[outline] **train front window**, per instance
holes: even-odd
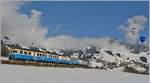
[[[11,52],[9,49],[8,53],[10,54]]]
[[[13,53],[12,49],[11,52],[12,53]]]

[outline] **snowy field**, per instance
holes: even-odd
[[[149,83],[148,76],[148,75],[133,74],[129,73],[122,72],[116,71],[109,71],[103,70],[89,69],[71,68],[61,68],[43,67],[25,66],[12,65],[0,64],[0,83]]]

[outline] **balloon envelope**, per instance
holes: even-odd
[[[141,42],[144,43],[146,39],[146,37],[145,36],[141,36],[140,39]]]

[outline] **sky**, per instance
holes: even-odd
[[[45,2],[40,1],[42,2],[28,2],[24,5],[21,7],[20,12],[28,15],[32,9],[35,9],[43,12],[41,19],[41,24],[47,27],[49,31],[48,34],[48,36],[53,36],[65,34],[65,35],[69,35],[77,37],[100,37],[111,36],[115,38],[121,39],[125,38],[123,33],[119,33],[121,32],[116,29],[119,27],[120,23],[121,24],[129,18],[138,15],[143,15],[147,17],[148,17],[148,2],[137,2],[139,1],[133,2],[129,1],[123,2],[106,2],[102,1],[98,2],[73,2],[51,2],[49,1]],[[148,22],[145,26],[145,28],[142,32],[141,35],[148,36]]]
[[[140,36],[145,36],[148,38],[149,31],[148,22],[149,13],[148,8],[148,2],[144,1],[88,1],[74,1],[76,2],[70,1],[27,1],[11,2],[7,1],[9,2],[3,2],[2,7],[2,34],[3,36],[7,36],[11,39],[10,40],[21,44],[30,45],[33,43],[37,46],[48,48],[59,48],[63,49],[76,48],[83,48],[89,45],[92,45],[101,47],[106,46],[110,47],[111,45],[109,42],[111,38],[115,38],[129,43],[136,44]],[[115,47],[119,45],[120,44],[116,43]],[[147,43],[148,45],[148,40]]]

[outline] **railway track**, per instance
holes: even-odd
[[[8,64],[17,65],[30,66],[44,67],[61,67],[74,68],[89,68],[89,67],[85,65],[81,65],[69,64],[55,63],[50,63],[42,62],[30,61],[16,60],[1,60],[1,64]]]

